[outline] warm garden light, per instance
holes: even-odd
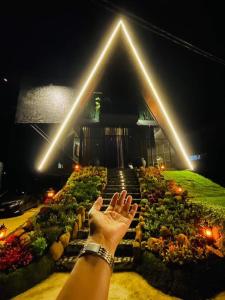
[[[212,238],[213,237],[212,230],[208,228],[204,229],[204,235],[208,238]]]
[[[75,171],[80,171],[80,165],[78,164],[76,164],[74,168]]]
[[[0,241],[4,239],[6,235],[7,229],[7,227],[3,224],[1,225],[0,226]]]
[[[201,227],[200,230],[201,234],[207,238],[207,239],[212,240],[214,239],[212,228],[208,227]]]
[[[52,192],[48,192],[47,194],[48,198],[52,198],[54,196],[54,192],[50,191]]]
[[[63,134],[65,134],[66,129],[83,96],[87,92],[91,82],[96,74],[101,65],[105,60],[106,55],[108,54],[111,47],[113,41],[117,35],[120,30],[125,36],[125,40],[133,53],[134,61],[140,69],[144,79],[147,83],[148,87],[150,91],[153,95],[155,100],[167,122],[169,128],[174,137],[178,147],[188,167],[193,171],[193,167],[190,161],[182,143],[180,138],[177,133],[173,124],[162,102],[144,65],[127,29],[123,20],[119,20],[112,32],[103,49],[86,80],[83,85],[71,109],[65,118],[64,122],[63,122],[53,140],[49,148],[43,157],[38,167],[39,172],[43,169],[49,158]]]
[[[44,203],[47,204],[51,203],[53,201],[55,194],[55,190],[53,188],[49,188],[46,192],[44,198]]]

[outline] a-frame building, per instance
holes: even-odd
[[[157,158],[163,158],[169,167],[177,167],[193,169],[192,165],[182,140],[175,127],[156,89],[149,73],[135,45],[127,26],[124,21],[119,20],[113,28],[108,37],[93,66],[89,71],[86,79],[81,86],[80,91],[74,100],[73,104],[52,140],[41,159],[38,166],[38,170],[42,170],[46,167],[48,160],[53,159],[52,155],[68,129],[78,119],[87,103],[91,99],[97,83],[113,45],[116,41],[119,34],[122,34],[124,38],[130,53],[136,66],[137,74],[141,79],[143,92],[146,105],[147,105],[150,119],[138,120],[139,130],[134,130],[125,124],[117,128],[115,119],[110,128],[110,122],[104,122],[104,115],[100,121],[99,126],[91,126],[84,122],[80,128],[80,132],[76,138],[80,140],[79,145],[80,148],[77,154],[80,160],[83,164],[96,163],[105,164],[117,156],[115,166],[124,167],[136,157],[144,157],[149,164],[154,164]],[[139,148],[134,151],[135,154],[131,154],[125,151],[126,145],[126,136],[136,136],[140,139]],[[115,136],[116,149],[112,148],[107,140],[107,136]],[[96,143],[101,150],[98,151],[95,147]],[[112,156],[105,157],[109,154],[109,150],[112,152]],[[123,149],[119,146],[123,142]],[[100,143],[96,142],[97,136]],[[123,155],[117,155],[123,151]],[[127,147],[130,147],[128,142]]]

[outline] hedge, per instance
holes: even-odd
[[[9,299],[29,289],[41,281],[47,278],[54,270],[55,263],[50,256],[45,255],[38,260],[22,268],[16,270],[7,274],[0,271],[0,299],[3,300]]]
[[[136,271],[142,275],[150,284],[168,294],[189,300],[200,300],[207,299],[224,290],[225,282],[224,269],[225,271],[225,259],[212,256],[205,261],[181,266],[169,265],[163,263],[161,259],[150,251],[144,251],[142,255],[141,260],[136,266]]]

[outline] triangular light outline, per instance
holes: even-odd
[[[71,109],[64,120],[55,136],[52,141],[47,151],[43,157],[38,167],[38,170],[41,171],[44,167],[46,163],[60,139],[75,110],[79,104],[82,97],[87,91],[92,79],[93,79],[111,46],[113,41],[117,35],[120,29],[121,29],[125,36],[128,44],[132,51],[134,57],[145,79],[147,84],[155,99],[162,113],[166,120],[170,130],[177,144],[179,150],[183,157],[188,169],[193,170],[193,167],[185,149],[177,132],[155,88],[149,76],[137,50],[125,25],[124,21],[120,19],[114,28],[111,34],[98,58],[95,64],[83,85],[80,92],[75,100]]]

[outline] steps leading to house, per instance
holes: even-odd
[[[133,196],[133,203],[140,203],[141,198],[138,179],[134,170],[126,169],[108,169],[107,184],[102,194],[103,200],[103,205],[101,210],[105,210],[108,206],[110,202],[111,198],[115,192],[120,192],[125,189],[127,190],[129,195]],[[135,258],[135,251],[133,247],[133,243],[135,238],[135,228],[138,223],[138,219],[140,211],[140,207],[139,207],[135,217],[131,224],[131,225],[117,249],[115,255],[115,259],[114,270],[132,270]],[[87,238],[89,230],[88,220],[86,219],[83,225],[83,228],[78,231],[77,239],[71,240],[69,244],[66,248],[63,257],[58,261],[56,265],[58,271],[71,271],[76,261],[78,255]]]

